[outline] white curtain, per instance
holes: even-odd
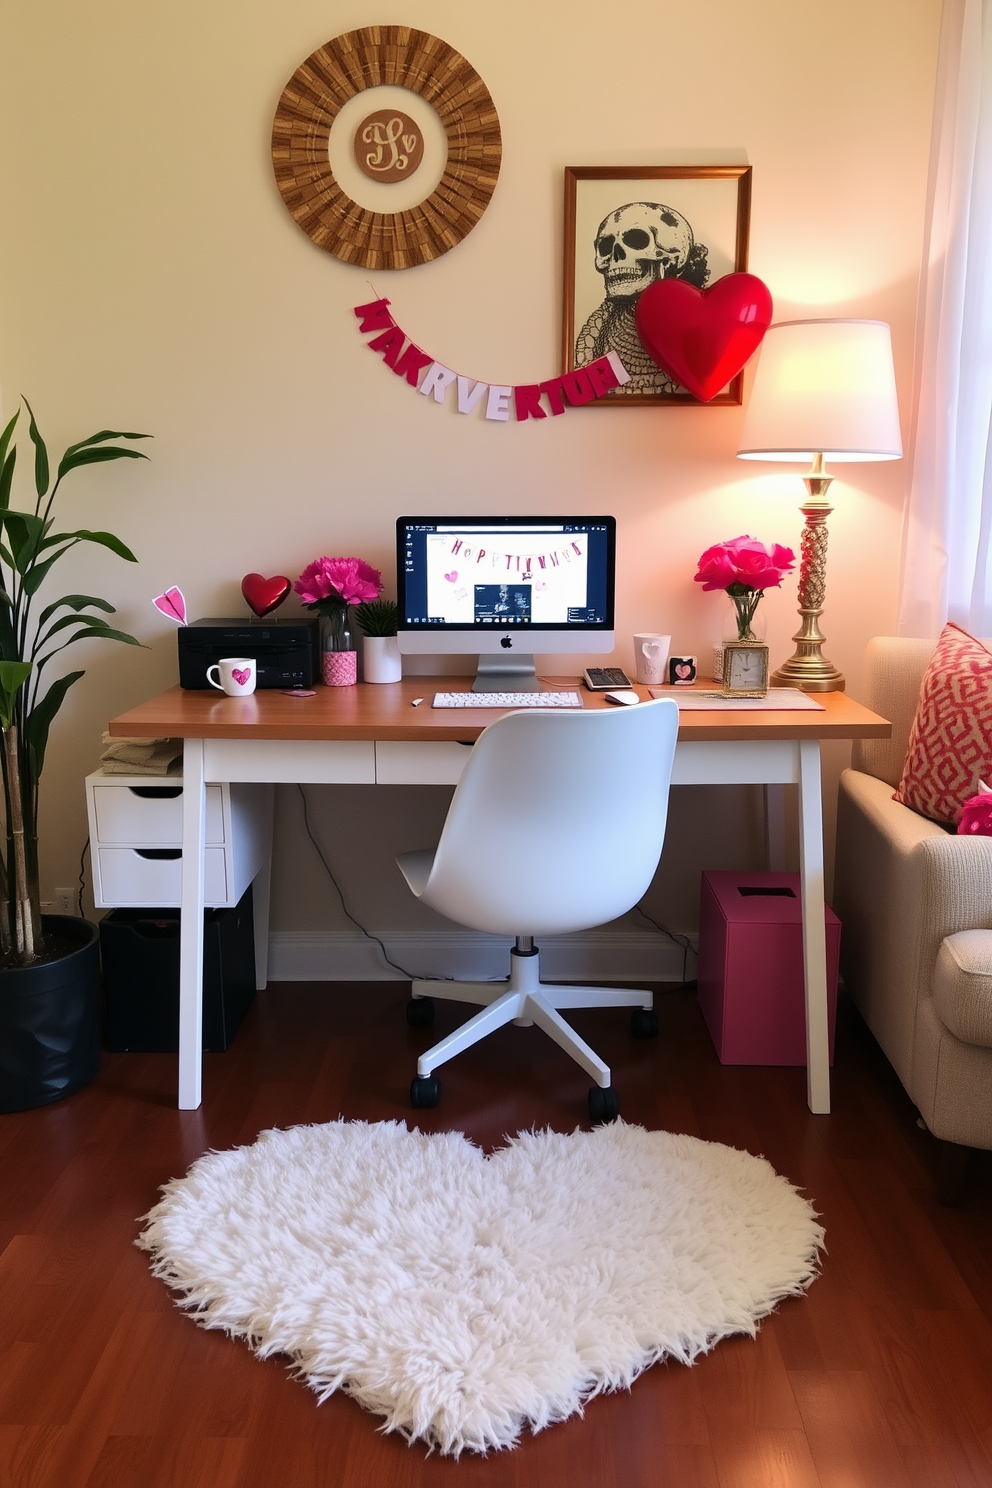
[[[944,0],[927,211],[927,255],[921,290],[917,356],[918,378],[911,437],[912,473],[903,540],[899,630],[904,635],[935,636],[948,618],[977,635],[992,635],[992,0]]]

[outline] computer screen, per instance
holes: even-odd
[[[594,634],[613,630],[614,616],[615,519],[608,517],[571,518],[545,517],[454,518],[401,517],[397,524],[397,557],[399,624],[401,633],[442,631],[474,641],[496,632],[565,631],[586,642],[586,649],[595,649]],[[532,636],[528,649],[554,649],[549,637]]]

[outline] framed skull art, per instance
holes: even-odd
[[[571,167],[565,169],[563,355],[563,371],[571,372],[614,350],[630,374],[630,381],[597,400],[597,406],[655,403],[698,404],[699,400],[672,380],[652,359],[637,334],[634,313],[639,295],[659,278],[679,278],[703,290],[727,274],[747,271],[751,178],[750,166]],[[743,398],[741,373],[707,404],[739,404]]]

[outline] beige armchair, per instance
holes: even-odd
[[[851,768],[840,777],[834,907],[842,922],[842,968],[845,984],[928,1127],[942,1143],[939,1193],[943,1203],[960,1202],[971,1148],[992,1148],[992,837],[958,837],[891,799],[902,770],[920,686],[933,646],[933,641],[882,637],[868,643],[866,704],[893,722],[892,740],[856,742]]]

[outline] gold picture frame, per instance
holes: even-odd
[[[405,26],[372,26],[340,35],[316,50],[298,67],[280,97],[273,124],[272,156],[277,186],[292,217],[315,244],[346,263],[372,270],[408,268],[434,260],[459,244],[479,221],[495,190],[501,162],[501,133],[495,105],[483,81],[462,55],[433,35]],[[331,127],[342,106],[363,90],[386,85],[404,87],[421,96],[436,112],[446,132],[448,158],[439,184],[423,202],[410,209],[387,214],[363,208],[342,190],[331,169],[328,148]]]
[[[700,166],[566,167],[565,171],[562,367],[566,373],[614,349],[632,376],[629,383],[596,400],[596,406],[637,406],[648,404],[711,406],[742,403],[743,374],[705,404],[677,385],[650,359],[633,326],[633,305],[643,288],[656,277],[679,277],[702,288],[729,273],[747,271],[751,196],[751,166]],[[612,253],[624,253],[644,269],[632,282],[631,292],[623,294],[606,279],[612,267],[619,276],[626,267],[607,263],[598,247],[610,233],[600,231],[612,216],[620,219]],[[622,236],[633,233],[635,247],[625,250]],[[641,239],[647,256],[638,260],[636,240]]]

